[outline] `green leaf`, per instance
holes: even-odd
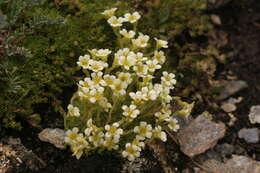
[[[160,23],[166,22],[169,18],[170,14],[170,9],[168,8],[164,8],[166,9],[163,9],[160,11],[159,16]]]
[[[0,12],[0,29],[6,28],[8,26],[7,17],[6,15],[2,14],[1,10]]]

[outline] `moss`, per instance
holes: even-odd
[[[76,62],[79,56],[86,53],[90,49],[96,47],[100,47],[104,45],[109,48],[112,48],[114,44],[110,28],[102,24],[105,22],[99,13],[110,5],[112,6],[118,1],[112,1],[108,2],[103,0],[98,1],[79,1],[75,5],[69,3],[72,1],[54,1],[57,3],[46,3],[27,10],[27,3],[17,12],[15,17],[16,23],[12,25],[11,24],[5,29],[13,34],[14,39],[22,40],[14,45],[8,43],[9,47],[8,52],[15,46],[23,47],[30,52],[33,56],[29,58],[22,53],[10,57],[6,55],[6,60],[10,63],[2,68],[0,72],[8,72],[1,75],[6,80],[1,80],[2,83],[10,83],[9,89],[14,88],[15,82],[20,89],[15,92],[10,92],[7,90],[3,93],[0,101],[1,105],[1,114],[0,118],[5,127],[10,127],[16,129],[21,129],[21,120],[31,120],[32,115],[36,113],[47,114],[46,110],[38,110],[39,105],[46,104],[46,106],[53,105],[49,109],[50,112],[57,111],[62,112],[62,104],[69,102],[64,95],[66,95],[63,90],[67,87],[71,87],[75,84],[76,70],[77,72]],[[26,60],[18,64],[10,62],[12,58],[17,60],[21,58]],[[123,9],[128,5],[125,2],[116,4]],[[6,7],[11,8],[13,2],[12,1],[0,7]],[[19,67],[13,73],[11,69],[15,66]],[[17,82],[12,79],[17,77]],[[11,13],[6,15],[11,17]],[[5,64],[1,60],[1,65]],[[15,32],[19,33],[17,36]]]

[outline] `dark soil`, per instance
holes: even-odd
[[[249,123],[248,116],[249,110],[251,106],[260,104],[260,23],[260,4],[259,0],[248,0],[245,4],[237,6],[231,3],[227,6],[213,12],[220,15],[223,24],[218,28],[228,33],[229,39],[229,43],[225,49],[234,51],[235,52],[234,56],[229,59],[227,64],[221,69],[224,71],[232,71],[240,80],[244,80],[249,84],[249,88],[244,90],[235,96],[243,96],[243,101],[237,106],[238,108],[234,114],[238,119],[233,127],[229,128],[225,138],[220,141],[220,143],[228,143],[242,148],[244,154],[248,154],[256,159],[260,161],[260,146],[258,145],[247,144],[242,140],[237,137],[237,132],[242,128],[248,128],[257,126]],[[122,168],[123,162],[120,158],[113,155],[96,155],[78,160],[71,156],[71,153],[68,149],[63,151],[57,149],[50,144],[39,141],[37,135],[39,131],[29,128],[27,125],[20,134],[24,134],[22,137],[12,133],[13,136],[21,138],[22,142],[27,148],[32,150],[36,155],[46,162],[48,166],[44,170],[36,171],[29,171],[24,165],[17,170],[13,171],[16,173],[27,173],[31,172],[44,173],[89,173],[108,172],[118,173]],[[175,163],[177,167],[184,168],[185,163],[188,159],[184,155],[179,155],[179,160]],[[148,170],[144,170],[143,172],[159,172],[162,170],[158,164]],[[156,162],[151,153],[148,152],[144,154],[147,158],[151,158],[151,162]],[[53,119],[59,119],[54,116]]]
[[[243,128],[247,128],[260,127],[259,125],[252,125],[249,121],[248,116],[251,106],[260,104],[260,2],[256,0],[250,0],[245,3],[241,4],[235,4],[235,5],[231,3],[227,6],[217,11],[217,14],[221,17],[223,24],[220,29],[225,31],[228,35],[229,42],[226,49],[230,50],[231,49],[234,53],[234,55],[228,59],[227,66],[226,64],[223,71],[231,71],[239,80],[243,80],[248,83],[249,87],[241,92],[238,93],[235,97],[243,96],[243,101],[237,105],[238,109],[234,114],[237,120],[234,126],[229,129],[225,138],[220,142],[223,142],[239,146],[245,150],[243,154],[248,154],[256,159],[260,161],[260,144],[248,144],[244,142],[244,140],[238,138],[237,134],[239,130]]]

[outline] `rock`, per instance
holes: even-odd
[[[208,158],[202,161],[199,161],[200,165],[204,168],[205,172],[206,173],[225,173],[223,167],[224,169],[224,163],[222,163],[222,162],[212,158]],[[198,173],[204,173],[201,169],[201,172]]]
[[[24,163],[28,168],[34,171],[37,171],[47,166],[46,163],[37,156],[30,150],[29,150],[25,147],[22,144],[19,138],[11,138],[11,137],[3,141],[3,143],[0,143],[0,152],[1,154],[0,159],[5,158],[9,159],[4,162],[9,163],[11,163],[8,167],[9,170],[17,169],[20,165]],[[1,165],[0,167],[1,169]]]
[[[236,104],[241,102],[243,99],[242,97],[234,98],[232,97],[230,98],[226,101],[222,103],[221,107],[222,109],[223,110],[228,113],[236,111],[237,107]]]
[[[244,156],[234,155],[233,155],[232,159],[228,160],[225,164],[226,171],[229,171],[229,173],[259,173],[260,171],[260,162],[253,160],[250,158]]]
[[[237,108],[235,104],[227,103],[225,103],[221,105],[222,110],[223,110],[228,113],[233,112],[237,109]]]
[[[235,104],[240,103],[243,101],[243,97],[234,98],[232,97],[228,99],[227,102],[227,103],[231,104]]]
[[[41,141],[48,142],[52,144],[56,147],[60,149],[65,149],[66,147],[65,142],[64,138],[65,140],[65,130],[64,130],[57,128],[53,129],[49,128],[44,129],[42,132],[41,131],[38,135],[38,136]]]
[[[209,157],[204,154],[196,158],[196,162],[201,165],[201,166],[206,172],[215,173],[259,173],[260,171],[260,162],[255,161],[250,158],[243,156],[236,155],[232,155],[232,158],[227,160],[226,162],[223,162],[219,160],[212,158]]]
[[[224,158],[227,156],[232,155],[235,149],[236,148],[232,145],[225,143],[224,144],[220,144],[216,146],[216,151]]]
[[[258,143],[259,141],[259,135],[258,128],[252,128],[248,129],[242,128],[244,129],[241,129],[238,133],[239,138],[243,138],[247,143]]]
[[[0,144],[0,173],[5,173],[10,172],[13,168],[14,163],[12,161],[10,157],[11,153],[12,155],[12,150],[9,148],[5,146],[1,143]]]
[[[209,115],[211,115],[206,112],[200,115],[186,127],[180,130],[178,134],[177,133],[179,143],[182,151],[187,155],[191,157],[204,152],[215,145],[220,138],[224,137],[226,129],[224,124],[222,123],[215,123],[208,119]]]
[[[222,23],[220,17],[214,14],[213,14],[210,16],[212,21],[215,25],[221,25]]]
[[[220,93],[220,94],[217,98],[217,100],[223,100],[229,97],[230,96],[235,94],[243,89],[248,87],[248,85],[245,81],[239,80],[237,81],[232,81],[228,82],[226,86],[224,88]]]
[[[250,108],[250,112],[248,116],[249,116],[249,119],[252,124],[259,123],[260,123],[260,105],[255,105],[257,106],[253,106]]]

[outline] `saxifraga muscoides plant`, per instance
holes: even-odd
[[[102,13],[110,24],[117,38],[118,47],[112,57],[112,51],[105,49],[95,49],[89,50],[90,55],[80,56],[77,63],[83,70],[86,77],[78,82],[78,89],[71,99],[67,113],[64,117],[65,128],[68,129],[66,133],[65,141],[71,148],[73,154],[79,159],[83,153],[87,154],[91,151],[116,150],[124,157],[131,161],[140,156],[140,152],[144,148],[146,144],[157,138],[165,142],[167,139],[166,130],[177,131],[179,127],[176,116],[180,115],[185,117],[190,114],[193,104],[189,104],[181,101],[176,97],[171,97],[170,92],[176,83],[175,75],[166,71],[159,72],[166,59],[162,48],[168,48],[168,42],[155,38],[154,45],[149,44],[150,37],[141,33],[137,33],[137,22],[141,17],[138,12],[124,14],[124,17],[116,17],[114,14],[117,9],[113,8]],[[182,108],[177,111],[173,112],[171,102],[179,102]],[[125,22],[133,30],[128,30],[121,28]],[[159,83],[158,80],[156,76],[161,76]]]

